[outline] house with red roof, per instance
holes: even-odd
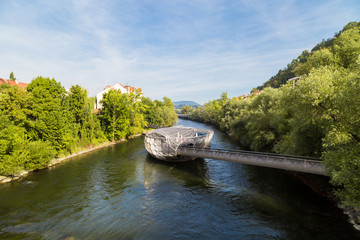
[[[102,103],[103,95],[108,92],[112,89],[119,91],[120,91],[121,94],[129,94],[134,92],[135,91],[135,87],[127,86],[128,85],[124,86],[123,84],[117,83],[115,85],[111,86],[106,86],[103,91],[99,92],[96,96],[96,99],[95,110],[101,109],[102,107]],[[141,92],[141,88],[137,89],[136,88],[136,93]],[[97,112],[96,110],[95,112]]]
[[[26,90],[26,88],[28,84],[20,82],[19,82],[16,80],[12,80],[1,78],[0,79],[0,85],[4,84],[12,86],[17,86],[22,89],[25,90]]]

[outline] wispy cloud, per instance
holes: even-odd
[[[104,1],[77,0],[53,1],[6,1],[0,2],[0,13],[2,17],[0,21],[0,47],[2,54],[0,61],[0,77],[7,77],[12,70],[19,80],[26,82],[39,75],[53,77],[67,87],[78,83],[87,89],[93,96],[106,85],[118,82],[127,83],[142,88],[147,96],[158,99],[166,95],[174,100],[195,100],[201,103],[219,97],[222,91],[226,91],[232,96],[237,96],[248,92],[268,79],[304,50],[312,47],[323,39],[331,37],[349,21],[359,21],[360,3],[354,0],[345,1],[244,1],[204,1],[154,1],[150,0],[136,1],[125,0],[119,1],[108,0]]]

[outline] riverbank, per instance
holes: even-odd
[[[349,221],[355,229],[360,231],[360,211],[358,210],[343,206],[338,198],[334,195],[334,187],[329,182],[329,177],[321,176],[312,176],[312,175],[294,172],[289,173],[293,175],[314,192],[320,196],[325,198],[332,204],[342,210],[343,213],[347,216]],[[233,134],[228,132],[224,131],[222,132],[226,133],[229,137],[234,138]],[[189,120],[201,123],[205,123],[200,120],[196,120],[189,118]],[[221,131],[215,124],[207,123],[215,127]]]
[[[87,153],[107,147],[111,146],[115,144],[127,141],[145,134],[151,130],[146,130],[141,134],[136,134],[126,139],[121,139],[117,141],[100,143],[100,144],[95,146],[91,145],[83,148],[81,150],[69,155],[62,157],[57,157],[51,160],[48,165],[44,168],[42,169],[47,169],[53,167],[62,163],[74,157]],[[8,183],[14,181],[16,181],[25,177],[30,173],[38,170],[23,170],[13,176],[1,176],[0,174],[0,184]]]
[[[320,239],[335,240],[360,239],[360,233],[356,232],[341,211],[309,190],[298,180],[283,171],[246,166],[224,161],[201,159],[185,163],[171,164],[151,158],[143,145],[143,136],[128,141],[73,158],[53,168],[29,174],[26,178],[8,184],[0,185],[0,214],[1,224],[0,239],[90,239],[170,239],[176,237],[187,239],[296,239]],[[208,128],[215,131],[212,141],[213,145],[219,148],[238,148],[237,144],[224,134],[208,125],[179,119],[178,125],[197,128]]]

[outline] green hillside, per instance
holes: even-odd
[[[332,38],[325,40],[324,39],[314,47],[311,51],[305,50],[297,58],[292,60],[284,69],[279,70],[277,74],[273,76],[267,81],[262,85],[257,87],[258,90],[262,90],[266,87],[278,88],[287,82],[287,80],[296,77],[301,76],[310,72],[313,67],[319,68],[318,67],[330,64],[329,60],[330,61],[337,61],[340,59],[329,59],[330,55],[336,53],[337,49],[339,49],[339,46],[334,46],[334,40],[340,36],[344,32],[350,29],[355,29],[360,26],[360,22],[350,22],[338,33]],[[352,54],[356,54],[355,52]]]

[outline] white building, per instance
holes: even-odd
[[[112,89],[117,90],[121,92],[121,94],[128,94],[134,91],[135,88],[130,86],[125,86],[119,83],[117,83],[113,86],[106,86],[103,91],[99,92],[96,96],[96,100],[95,109],[101,109],[102,107],[102,103],[103,95],[108,92]],[[141,92],[141,89],[140,90]]]

